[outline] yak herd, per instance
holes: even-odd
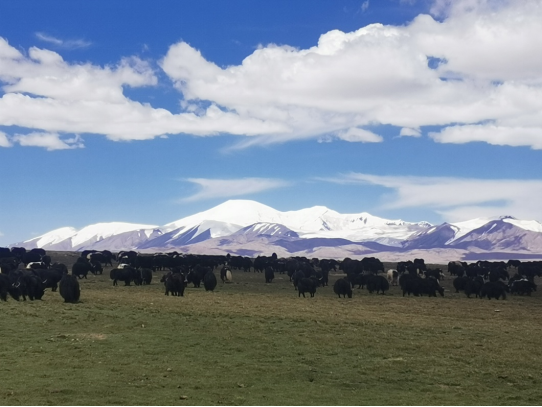
[[[351,298],[355,287],[359,289],[366,288],[369,293],[385,294],[392,286],[399,286],[403,296],[445,296],[441,281],[446,277],[441,269],[427,267],[423,259],[397,263],[395,268],[386,270],[383,263],[375,257],[366,257],[360,260],[346,258],[341,261],[330,259],[308,259],[303,257],[279,258],[275,255],[254,258],[235,256],[184,255],[174,252],[163,254],[142,254],[132,251],[122,251],[116,254],[106,250],[102,251],[89,250],[81,252],[79,257],[71,267],[71,274],[65,264],[53,262],[44,249],[0,248],[0,299],[5,302],[9,296],[16,300],[41,300],[47,287],[54,292],[58,291],[65,302],[74,303],[79,301],[80,295],[79,279],[86,279],[88,274],[102,274],[105,266],[111,266],[110,277],[115,287],[121,281],[127,286],[151,284],[155,271],[163,271],[160,281],[165,288],[165,295],[182,296],[188,283],[198,288],[202,283],[206,291],[213,291],[218,283],[214,270],[219,269],[222,283],[232,282],[233,271],[262,273],[267,284],[272,284],[276,274],[284,274],[288,277],[299,297],[307,295],[314,297],[318,288],[328,286],[330,272],[341,273],[345,276],[337,279],[333,285],[333,292],[340,297]],[[537,288],[534,278],[542,276],[542,261],[521,262],[517,259],[506,262],[479,261],[474,263],[450,262],[447,269],[456,293],[464,292],[467,297],[506,299],[507,294],[530,295]]]

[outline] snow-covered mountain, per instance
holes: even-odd
[[[57,229],[40,236],[11,246],[20,246],[28,248],[32,248],[39,247],[47,250],[74,251],[90,249],[102,250],[106,249],[121,250],[117,247],[136,248],[147,240],[163,233],[158,226],[136,224],[117,222],[112,222],[108,223],[100,223],[87,226],[78,231],[71,227],[66,227]]]
[[[315,257],[332,257],[339,258],[372,255],[387,258],[406,256],[418,251],[440,253],[439,258],[465,256],[475,253],[480,256],[498,252],[518,256],[542,256],[542,223],[535,221],[519,220],[509,216],[493,218],[480,218],[462,222],[433,225],[426,222],[411,223],[400,220],[389,220],[373,216],[365,212],[357,214],[342,214],[322,206],[292,211],[282,212],[257,202],[246,200],[230,200],[213,208],[161,226],[123,223],[116,222],[91,225],[79,230],[69,227],[60,228],[33,239],[11,245],[30,248],[42,247],[48,250],[76,251],[85,249],[134,250],[150,252],[175,250],[194,253],[254,255],[276,253],[283,256],[299,255]]]

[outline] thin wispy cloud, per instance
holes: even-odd
[[[386,194],[383,198],[382,209],[423,208],[434,212],[442,216],[446,221],[457,221],[479,217],[484,217],[502,215],[510,215],[525,219],[541,219],[539,204],[542,199],[542,180],[501,179],[487,179],[444,177],[390,176],[385,176],[357,173],[349,173],[337,177],[323,178],[318,180],[346,185],[376,185],[389,189],[391,193]]]
[[[68,49],[74,49],[85,48],[91,46],[92,42],[81,39],[74,39],[64,40],[42,32],[36,32],[35,35],[38,39],[42,41],[53,45],[59,48]]]
[[[16,134],[11,139],[14,143],[18,143],[22,146],[31,147],[37,147],[44,148],[49,151],[75,149],[84,147],[83,141],[79,135],[76,135],[72,137],[66,137],[62,138],[59,134],[55,133],[34,132],[27,134]]]
[[[280,179],[264,178],[218,179],[193,178],[189,178],[185,180],[198,186],[199,191],[189,197],[179,200],[182,202],[191,202],[219,198],[226,198],[244,196],[258,193],[270,190],[289,186],[291,183]]]

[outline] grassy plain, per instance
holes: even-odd
[[[355,290],[353,299],[339,299],[333,294],[332,285],[338,275],[330,275],[330,287],[319,288],[314,298],[299,298],[285,275],[278,275],[273,284],[265,284],[263,274],[234,272],[233,283],[218,285],[214,293],[188,287],[184,297],[165,297],[157,272],[150,286],[113,287],[108,277],[109,267],[103,275],[81,280],[81,303],[64,305],[59,294],[47,291],[42,301],[0,303],[0,404],[7,405],[431,405],[539,405],[542,401],[541,371],[542,293],[537,292],[531,297],[509,296],[506,301],[468,299],[462,294],[453,293],[450,277],[443,281],[446,290],[444,298],[402,297],[396,286],[385,296],[367,294],[367,290]],[[68,253],[54,253],[53,260],[71,263],[75,257]]]

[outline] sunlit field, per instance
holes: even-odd
[[[189,285],[183,297],[166,296],[159,280],[163,272],[155,272],[151,286],[113,286],[109,276],[110,266],[100,275],[81,280],[81,302],[76,304],[65,304],[59,294],[47,290],[42,301],[17,302],[10,298],[0,304],[0,325],[3,345],[0,350],[0,399],[2,405],[218,405],[361,405],[365,404],[478,405],[512,405],[540,404],[542,397],[541,375],[542,301],[540,290],[531,296],[508,296],[505,301],[470,298],[453,291],[451,277],[441,281],[446,290],[444,297],[403,297],[398,287],[392,287],[386,295],[375,295],[356,288],[352,299],[338,298],[333,292],[333,282],[343,275],[331,273],[329,287],[319,288],[314,298],[299,297],[286,275],[277,274],[272,284],[266,284],[263,274],[234,271],[232,283],[219,283],[213,293]],[[76,257],[73,253],[52,253],[53,260],[71,265]]]

